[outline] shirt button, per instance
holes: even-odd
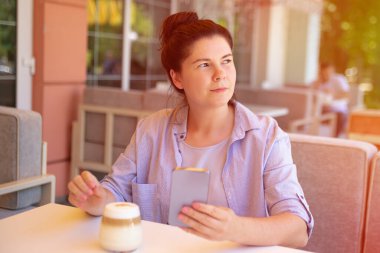
[[[183,139],[184,137],[184,135],[180,135],[180,138]]]

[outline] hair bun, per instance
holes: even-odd
[[[177,28],[183,25],[188,24],[195,22],[199,20],[197,13],[193,12],[179,12],[181,13],[174,14],[170,16],[165,19],[162,25],[162,30],[160,36],[162,46],[163,45],[168,41],[170,37]]]

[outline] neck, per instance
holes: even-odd
[[[189,111],[187,126],[187,136],[185,141],[189,144],[195,146],[207,146],[219,143],[221,141],[227,138],[231,135],[234,124],[234,109],[232,105],[227,105],[225,106],[219,107],[206,110],[202,109],[190,108]]]

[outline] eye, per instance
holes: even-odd
[[[207,63],[203,63],[199,65],[198,64],[198,68],[204,68],[209,66],[209,64]]]
[[[228,64],[232,62],[232,59],[229,58],[222,61],[223,64]]]

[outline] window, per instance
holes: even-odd
[[[88,0],[88,32],[87,67],[87,83],[91,86],[102,86],[121,87],[121,78],[123,39],[123,16],[124,0]]]
[[[32,76],[34,73],[34,59],[32,55],[32,30],[33,0],[24,0],[20,1],[12,0],[3,0],[0,5],[0,105],[15,107],[22,109],[30,110],[32,106]]]
[[[157,82],[167,80],[166,72],[161,65],[159,46],[160,46],[159,39],[160,25],[166,16],[170,15],[170,0],[136,0],[132,2],[131,26],[132,30],[137,34],[136,39],[131,42],[131,63],[130,88],[135,89],[145,89],[154,88]]]
[[[246,36],[252,33],[254,4],[246,4],[241,1],[219,0],[198,1],[180,0],[88,0],[88,28],[87,83],[93,86],[103,86],[122,87],[122,74],[127,72],[129,89],[145,89],[154,88],[157,82],[167,81],[166,73],[161,64],[159,46],[159,35],[161,22],[172,12],[195,10],[201,18],[209,18],[228,28],[233,35],[235,44],[234,53],[235,62],[237,69],[237,82],[249,83],[251,75],[252,36]],[[130,26],[127,30],[122,24]],[[129,53],[123,52],[123,49],[131,52]],[[125,11],[126,5],[130,10]],[[123,55],[128,55],[124,60]],[[130,34],[124,34],[123,30]],[[128,65],[122,62],[128,61]]]
[[[0,105],[15,107],[16,105],[16,32],[17,34],[16,25],[17,11],[16,0],[11,1],[6,1],[2,2],[0,9]]]

